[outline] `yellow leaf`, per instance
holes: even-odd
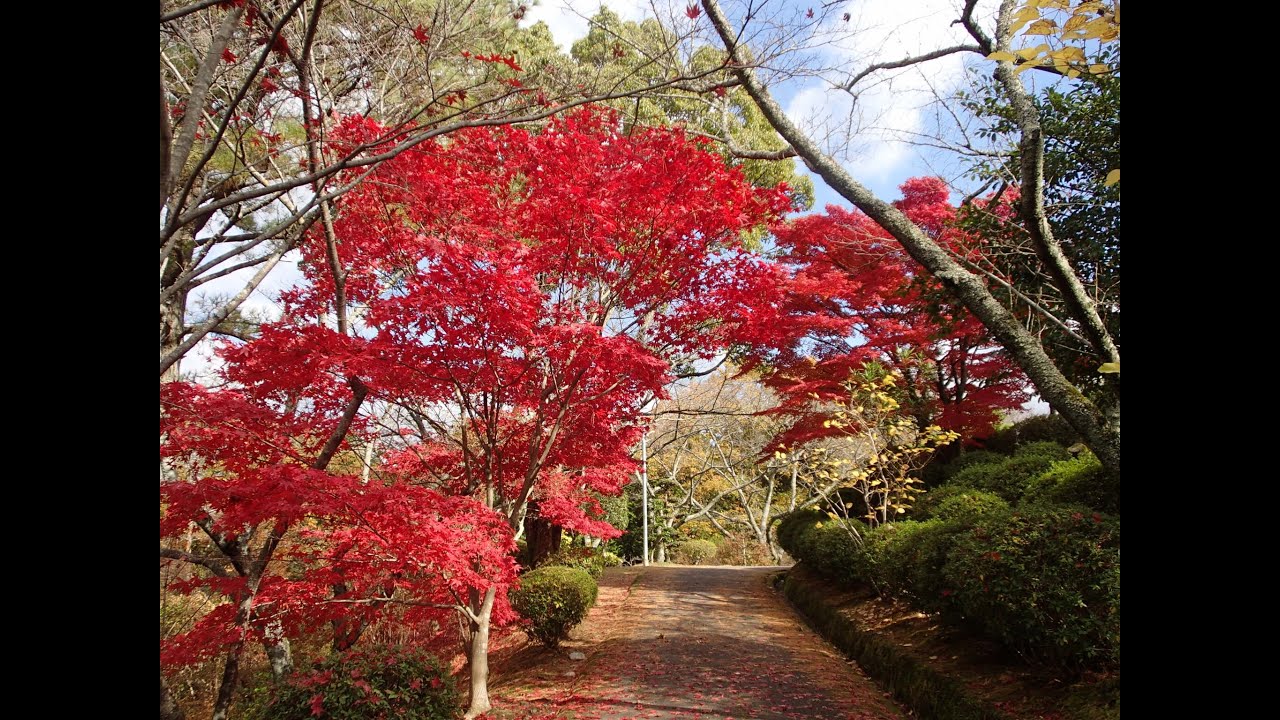
[[[1120,366],[1118,362],[1109,362],[1101,365],[1098,369],[1099,373],[1109,374],[1113,373],[1118,375],[1120,371]]]
[[[1087,23],[1088,19],[1086,16],[1077,14],[1068,19],[1063,26],[1063,32],[1071,32],[1081,27]]]
[[[1013,62],[1016,58],[1012,53],[1001,51],[996,51],[987,56],[988,59],[999,61],[1006,61]]]
[[[1103,64],[1093,64],[1089,66],[1089,72],[1092,74],[1102,74],[1106,73],[1110,71],[1109,65]]]
[[[1028,35],[1052,35],[1056,33],[1056,23],[1050,19],[1040,19],[1030,25],[1023,34]]]
[[[1109,172],[1104,181],[1104,186],[1109,187],[1119,182],[1120,180],[1120,169],[1116,169]]]
[[[1039,52],[1038,48],[1029,47],[1020,49],[1015,53],[1020,57],[1028,60],[1037,56]]]

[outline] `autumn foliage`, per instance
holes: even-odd
[[[969,439],[989,434],[999,410],[1016,408],[1026,400],[1026,379],[981,324],[942,289],[889,234],[861,212],[828,205],[826,213],[802,217],[776,230],[781,262],[790,269],[783,306],[778,311],[785,320],[759,327],[753,362],[770,370],[767,382],[782,398],[781,411],[796,415],[795,425],[775,442],[775,446],[795,446],[835,434],[821,405],[841,398],[846,380],[873,363],[900,374],[905,382],[899,385],[904,408],[923,426],[935,424]],[[958,253],[979,253],[981,244],[955,228],[956,210],[949,204],[947,186],[937,178],[915,178],[902,185],[903,198],[894,205],[943,245]]]
[[[218,389],[173,382],[162,389],[161,453],[170,470],[161,487],[163,538],[179,538],[195,526],[204,534],[194,550],[166,554],[205,568],[174,589],[205,589],[225,600],[189,631],[165,641],[161,660],[170,668],[222,655],[234,659],[249,639],[271,644],[330,626],[338,647],[352,644],[363,628],[394,606],[405,620],[443,627],[442,616],[455,611],[486,627],[511,619],[504,593],[516,582],[512,534],[531,499],[544,517],[566,528],[607,538],[618,533],[603,520],[597,497],[618,494],[635,466],[629,451],[639,437],[638,409],[673,380],[673,368],[723,351],[777,295],[780,269],[742,246],[746,232],[774,224],[791,205],[784,188],[756,189],[720,158],[673,130],[623,131],[614,114],[591,110],[564,117],[537,132],[509,127],[472,129],[421,145],[382,164],[338,202],[331,230],[316,224],[301,251],[304,282],[283,296],[284,315],[249,342],[224,345]],[[383,129],[359,116],[341,122],[333,151],[380,142]],[[351,461],[376,436],[382,445],[372,474],[360,473],[360,462],[332,462],[342,452]]]

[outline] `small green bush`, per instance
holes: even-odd
[[[863,551],[843,522],[851,522],[864,542],[868,534],[867,526],[856,520],[840,521],[827,518],[811,526],[801,534],[796,543],[799,554],[797,558],[803,560],[807,566],[838,582],[850,584],[860,581],[870,581],[873,577],[869,555]]]
[[[812,508],[792,512],[780,519],[775,530],[775,535],[778,545],[796,560],[801,560],[796,544],[799,535],[806,529],[827,518],[826,514]]]
[[[1037,456],[1045,456],[1057,461],[1069,459],[1071,455],[1065,446],[1053,441],[1037,441],[1019,445],[1014,452],[1014,457]]]
[[[958,610],[987,633],[1036,661],[1065,668],[1118,667],[1120,639],[1120,524],[1117,518],[1105,516],[1082,506],[1031,506],[981,517],[969,531],[959,535],[943,569],[944,580],[953,591]]]
[[[622,565],[623,561],[621,557],[607,550],[602,554],[602,563],[604,567],[618,567]]]
[[[311,672],[301,672],[274,687],[271,701],[250,713],[255,720],[374,720],[453,720],[459,712],[459,698],[448,670],[433,656],[418,651],[392,647],[374,647],[332,656],[317,664]]]
[[[1055,463],[1044,473],[1030,482],[1021,500],[1026,504],[1082,504],[1098,512],[1120,515],[1120,484],[1116,476],[1105,471],[1097,458],[1090,453],[1085,453],[1082,457]]]
[[[684,541],[676,545],[673,551],[673,556],[677,563],[684,564],[699,565],[715,557],[718,550],[716,544],[708,540],[695,539]]]
[[[546,557],[539,567],[555,566],[562,567],[571,567],[584,570],[593,578],[598,579],[602,574],[605,566],[604,562],[603,551],[597,548],[577,547],[564,546],[556,552]]]
[[[1009,503],[994,493],[960,485],[946,485],[926,492],[917,502],[910,512],[912,520],[926,520],[935,518],[960,519],[992,510],[1003,510],[1009,508]],[[947,510],[942,509],[945,504]]]
[[[997,464],[982,464],[969,467],[957,473],[951,478],[946,487],[957,486],[992,492],[1010,502],[1015,502],[1021,497],[1031,480],[1046,471],[1056,460],[1048,455],[1032,454],[1009,458]]]
[[[945,498],[938,504],[934,514],[936,518],[949,521],[957,521],[967,524],[971,524],[984,515],[1006,511],[1010,508],[1010,504],[998,495],[989,492],[959,488],[960,491],[949,497]]]
[[[1008,459],[1007,455],[980,449],[978,450],[968,450],[951,461],[943,465],[938,480],[934,485],[940,484],[948,480],[962,470],[977,465],[1000,463]]]
[[[1080,440],[1080,436],[1061,415],[1055,414],[1029,417],[1007,428],[999,430],[984,442],[984,446],[990,450],[1007,454],[1012,453],[1017,446],[1038,441],[1052,441],[1064,447],[1069,447]]]
[[[596,599],[598,591],[597,583],[585,569],[559,566],[543,566],[522,575],[520,588],[510,594],[512,607],[526,620],[528,633],[548,648],[555,648],[567,637],[570,630],[581,622]]]
[[[929,611],[941,611],[950,605],[948,584],[942,573],[949,553],[958,538],[967,528],[963,523],[938,519],[924,521],[903,521],[879,526],[869,534],[866,546],[876,585],[882,592],[911,599],[916,606]]]

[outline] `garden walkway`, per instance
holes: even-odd
[[[710,720],[783,719],[877,720],[905,717],[901,710],[858,668],[808,628],[785,600],[768,586],[768,579],[778,568],[664,566],[610,569],[603,577],[598,605],[558,653],[545,652],[529,670],[508,678],[494,677],[495,717],[570,718],[574,720],[691,719]],[[587,660],[575,662],[567,658],[569,651],[585,653]]]

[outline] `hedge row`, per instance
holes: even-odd
[[[897,522],[868,530],[815,512],[795,513],[780,522],[777,538],[786,551],[810,568],[841,583],[867,582],[884,593],[905,597],[924,609],[964,619],[1035,661],[1068,668],[1116,666],[1119,661],[1119,520],[1082,506],[1031,505],[1012,508],[993,495],[956,494],[938,504],[930,520]]]

